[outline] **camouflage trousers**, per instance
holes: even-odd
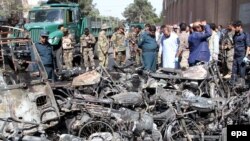
[[[182,57],[180,63],[180,67],[183,68],[188,68],[189,66],[188,60],[190,51],[188,50],[184,50],[182,53]]]
[[[63,55],[64,63],[64,65],[65,63],[64,68],[69,69],[70,69],[74,66],[72,66],[73,56],[73,49],[64,49],[63,51]]]
[[[234,53],[234,49],[231,49],[227,51],[227,60],[226,58],[227,65],[228,73],[232,73],[233,62],[234,58],[233,59]]]
[[[120,65],[125,64],[126,58],[126,51],[117,51],[116,54],[116,58],[115,59],[117,64]]]
[[[132,48],[130,52],[131,60],[134,61],[137,66],[141,65],[141,60],[140,57],[141,59],[141,54],[140,50],[139,50],[136,48]]]
[[[92,48],[86,47],[84,48],[83,49],[83,54],[84,60],[84,64],[86,68],[92,66],[90,67],[95,67],[94,57],[93,50]]]
[[[142,54],[141,51],[137,51],[136,56],[136,63],[139,67],[142,63],[141,62],[141,57],[142,59],[141,54]]]
[[[105,69],[108,65],[108,54],[106,53],[105,55],[102,51],[98,51],[99,65],[105,67]]]

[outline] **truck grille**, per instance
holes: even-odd
[[[36,29],[38,28],[34,29],[31,29],[30,32],[30,36],[32,40],[34,43],[38,42],[40,37],[40,32],[43,30],[40,28]]]

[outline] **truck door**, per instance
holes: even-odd
[[[70,32],[73,36],[77,43],[79,42],[80,35],[80,31],[78,29],[77,20],[75,14],[74,16],[74,11],[69,9],[67,9],[66,12],[66,20],[67,28],[68,28]]]

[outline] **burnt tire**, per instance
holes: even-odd
[[[113,135],[114,135],[114,131],[112,127],[108,123],[101,121],[91,121],[89,122],[88,122],[81,127],[78,133],[78,136],[82,138],[89,138],[89,135],[90,137],[93,133],[104,132],[108,132],[112,134]]]

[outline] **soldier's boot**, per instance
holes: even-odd
[[[231,80],[229,82],[230,85],[233,86],[236,84],[237,75],[236,74],[232,74],[231,76]]]

